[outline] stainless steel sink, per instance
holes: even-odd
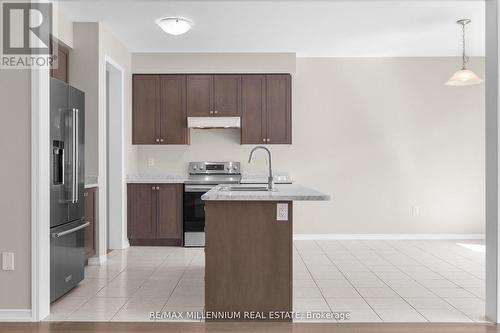
[[[268,188],[265,186],[225,186],[221,188],[220,191],[268,191]]]

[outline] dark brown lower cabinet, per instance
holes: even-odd
[[[237,201],[205,201],[205,208],[205,311],[212,313],[223,312],[239,312],[241,317],[228,320],[267,320],[290,321],[290,318],[276,317],[269,316],[269,312],[292,312],[292,202],[284,202],[280,204],[288,204],[288,221],[277,221],[277,202]],[[243,318],[244,312],[254,312],[263,313],[267,318]]]
[[[169,245],[178,246],[182,245],[182,210],[183,184],[128,184],[128,236],[130,244],[134,246],[154,246]]]
[[[95,235],[96,227],[97,215],[96,211],[97,203],[97,188],[87,188],[84,193],[85,205],[85,220],[91,224],[85,229],[84,239],[85,259],[87,259],[95,255],[96,253]]]

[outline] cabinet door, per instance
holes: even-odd
[[[267,122],[267,143],[272,144],[292,144],[291,135],[291,77],[287,74],[277,74],[275,75],[267,75],[266,86],[267,93],[266,100]]]
[[[159,186],[158,196],[158,217],[157,238],[168,239],[181,239],[182,235],[182,184],[163,184]]]
[[[241,144],[259,144],[265,142],[266,134],[266,75],[242,75],[242,110],[241,119],[242,123],[241,134]]]
[[[187,112],[188,116],[211,116],[213,111],[213,75],[187,75]]]
[[[133,82],[133,144],[155,144],[159,142],[160,134],[160,79],[158,75],[133,75]]]
[[[50,53],[57,56],[55,66],[51,66],[50,71],[50,76],[65,82],[68,82],[69,53],[69,50],[63,46],[55,40],[51,40],[50,49]]]
[[[130,239],[152,239],[156,238],[157,212],[157,194],[156,185],[150,184],[128,184],[128,234]]]
[[[214,75],[214,116],[241,116],[241,75]]]
[[[95,189],[86,189],[84,193],[85,213],[85,221],[91,224],[85,229],[84,240],[85,258],[87,259],[95,255],[95,204],[96,200]]]
[[[162,144],[187,144],[187,130],[186,97],[186,75],[161,75],[161,89],[160,93],[161,99],[161,134],[160,139]]]

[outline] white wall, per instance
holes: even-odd
[[[99,112],[98,117],[99,145],[98,149],[99,171],[99,241],[98,252],[99,256],[105,256],[107,249],[120,249],[128,246],[126,224],[126,191],[125,174],[137,171],[137,148],[131,145],[132,139],[132,96],[131,92],[132,86],[132,77],[131,73],[132,61],[131,54],[124,45],[111,34],[101,23],[99,29],[99,73],[98,77],[99,95]],[[123,111],[121,115],[124,129],[121,134],[119,129],[112,127],[116,130],[108,134],[120,136],[120,138],[114,137],[113,142],[118,143],[111,147],[115,150],[111,153],[107,151],[107,137],[106,132],[108,128],[106,116],[107,110],[106,71],[108,59],[123,70]],[[115,176],[108,181],[106,174],[108,155],[110,159],[122,156],[124,165],[114,160],[109,172]],[[106,206],[106,193],[109,193],[109,200]],[[110,239],[110,244],[106,244],[106,239]],[[120,180],[120,176],[116,177],[118,173],[123,175]],[[109,229],[106,228],[106,223],[109,223]],[[111,233],[108,238],[107,229]],[[108,184],[114,187],[108,189]],[[110,122],[115,121],[111,117]],[[116,151],[121,148],[122,152]],[[119,148],[119,144],[124,145]]]
[[[459,58],[297,58],[295,75],[293,79],[293,146],[272,146],[274,169],[290,173],[298,183],[318,189],[331,195],[332,201],[325,203],[296,203],[294,232],[310,234],[331,233],[361,234],[376,233],[460,234],[484,233],[484,85],[464,88],[453,88],[443,85],[449,76],[460,67]],[[242,162],[244,174],[265,174],[264,156],[260,156],[250,167],[246,162],[251,146],[240,146],[238,132],[234,130],[191,130],[191,146],[139,146],[139,171],[146,173],[162,172],[184,174],[189,160],[236,160]],[[149,63],[145,65],[134,55],[133,70],[139,72],[147,66],[151,72],[156,65],[159,73],[163,67],[161,57],[156,56],[156,64],[145,58]],[[473,58],[471,67],[484,77],[484,58]],[[188,63],[178,67],[168,64],[173,72],[191,71]],[[411,206],[419,206],[420,216],[410,216]],[[149,168],[146,161],[152,156],[157,164]]]
[[[73,24],[59,9],[58,2],[53,2],[53,14],[52,31],[52,35],[56,37],[59,41],[63,43],[70,48],[73,48]]]
[[[74,23],[73,32],[74,36],[73,43],[73,48],[70,52],[69,57],[69,83],[73,86],[85,92],[85,176],[98,176],[98,119],[99,97],[98,75],[99,67],[99,48],[98,44],[99,36],[99,27],[98,23]]]
[[[31,264],[30,260],[31,242],[30,228],[31,220],[31,160],[30,156],[31,146],[31,106],[30,71],[17,69],[1,69],[0,74],[0,99],[1,103],[0,114],[0,152],[3,157],[2,170],[0,174],[3,189],[0,193],[0,210],[2,214],[0,221],[0,252],[15,252],[15,271],[0,271],[0,309],[29,309],[31,305]]]

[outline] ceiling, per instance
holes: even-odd
[[[109,1],[60,1],[60,10],[73,21],[100,21],[132,52],[294,52],[300,57],[385,57],[408,56],[455,56],[460,54],[460,27],[454,23],[459,18],[472,18],[472,23],[468,28],[468,48],[471,55],[484,55],[485,41],[485,1],[414,1],[410,0],[370,1],[314,1],[310,0],[280,1],[130,1]],[[155,19],[168,16],[184,17],[194,22],[192,30],[182,36],[169,36],[153,23]]]

